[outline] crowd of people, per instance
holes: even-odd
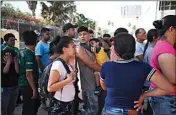
[[[100,38],[94,38],[94,30],[90,30],[84,26],[79,27],[70,23],[65,24],[63,27],[64,36],[56,36],[50,43],[50,29],[46,28],[41,28],[41,35],[39,36],[33,31],[25,31],[22,36],[23,39],[26,46],[21,54],[20,50],[15,45],[15,36],[11,33],[6,34],[2,40],[1,38],[1,115],[13,115],[19,95],[22,95],[23,106],[22,107],[22,115],[37,115],[38,109],[41,105],[46,109],[47,107],[48,115],[176,115],[176,67],[175,63],[176,57],[176,15],[169,15],[153,22],[155,29],[150,29],[147,33],[144,28],[140,28],[135,31],[135,37],[127,32],[129,31],[124,28],[117,28],[112,38],[109,34],[105,34]],[[48,94],[51,94],[49,106],[46,102],[46,99],[40,95],[40,91],[43,90],[40,86],[41,78],[48,75],[46,87]],[[75,37],[75,33],[77,32],[79,44],[76,44],[73,38]]]

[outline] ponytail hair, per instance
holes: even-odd
[[[149,44],[149,43],[153,42],[154,39],[153,38],[157,39],[159,35],[159,33],[157,29],[150,29],[147,34],[147,42],[144,48],[143,56],[144,56]]]
[[[176,25],[176,15],[168,15],[164,17],[160,20],[157,20],[153,22],[154,27],[159,30],[160,36],[163,36],[168,29],[169,28],[172,26],[175,27]]]

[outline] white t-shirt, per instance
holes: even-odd
[[[72,82],[68,84],[62,88],[62,92],[61,89],[55,92],[54,98],[56,98],[58,100],[65,102],[69,102],[74,100],[75,92],[75,88],[73,83],[75,82],[73,80]],[[54,70],[58,71],[60,75],[60,77],[58,81],[61,81],[65,79],[66,78],[67,72],[64,66],[61,61],[56,61],[54,62],[53,63],[51,69],[51,71]],[[68,65],[71,71],[73,71],[73,70],[70,65]]]
[[[141,43],[136,41],[136,46],[135,57],[143,54],[145,45],[144,41],[143,43]]]

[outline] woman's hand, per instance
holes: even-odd
[[[71,81],[70,82],[74,80],[75,80],[76,76],[75,72],[72,71],[70,74],[67,74],[67,80]]]
[[[143,112],[143,103],[145,98],[146,98],[145,94],[142,94],[138,100],[133,102],[135,103],[134,109],[135,107],[138,112],[141,108],[141,110],[142,114]]]

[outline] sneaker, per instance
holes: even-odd
[[[97,86],[94,92],[94,94],[98,96],[98,94],[99,96],[102,89],[101,86]]]

